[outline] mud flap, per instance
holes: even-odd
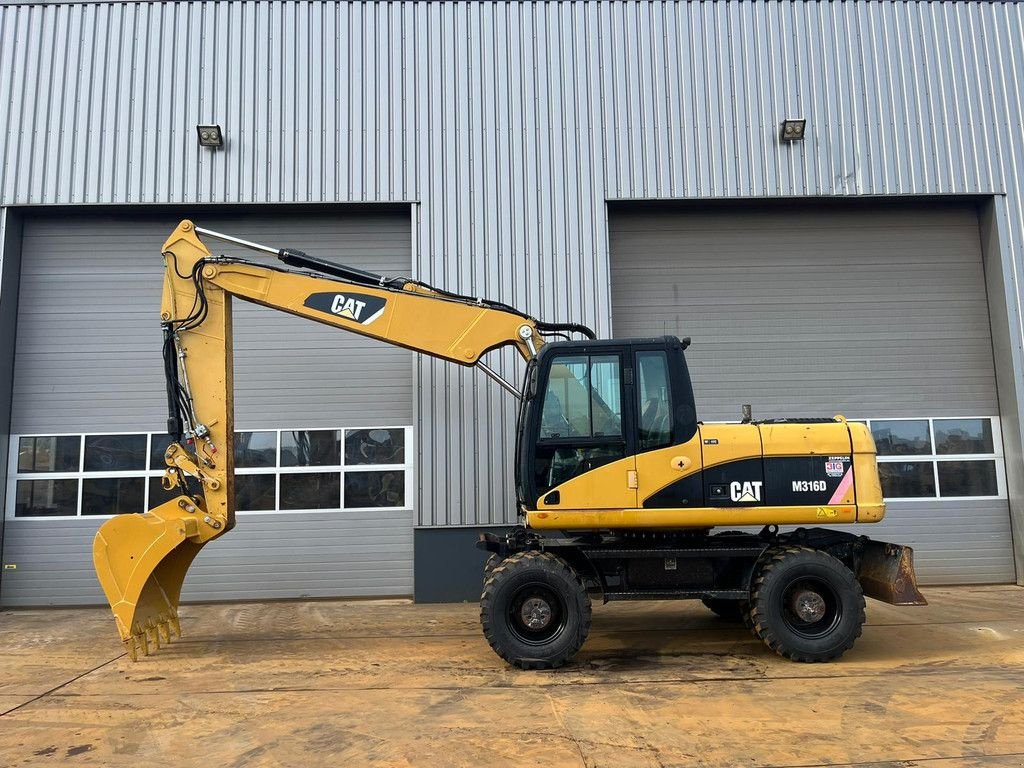
[[[197,516],[184,510],[176,498],[144,514],[131,514],[114,517],[103,524],[94,538],[93,557],[96,573],[113,612],[120,635],[132,659],[136,660],[140,649],[144,656],[159,648],[161,638],[168,642],[173,634],[181,635],[178,612],[181,588],[189,566],[205,542],[199,541]]]
[[[861,555],[858,579],[866,596],[894,605],[928,605],[918,589],[913,562],[913,551],[911,547],[866,539]]]

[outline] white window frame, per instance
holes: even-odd
[[[340,474],[340,490],[337,508],[281,510],[238,510],[237,514],[243,516],[289,515],[309,513],[328,514],[375,511],[412,511],[415,482],[413,427],[409,425],[384,425],[348,426],[287,427],[275,429],[258,427],[236,428],[235,432],[276,432],[275,467],[236,468],[235,475],[275,474],[275,498],[280,504],[280,478],[282,474],[333,473]],[[69,432],[47,432],[10,435],[7,492],[7,501],[4,516],[7,521],[39,521],[106,520],[118,515],[85,515],[81,513],[84,483],[85,479],[144,478],[143,502],[145,510],[151,509],[149,497],[149,479],[163,477],[164,469],[148,469],[153,439],[166,433],[126,430],[111,431]],[[77,515],[67,515],[15,517],[17,480],[57,480],[72,479],[78,481]],[[146,435],[146,470],[84,471],[85,437],[108,435]],[[341,465],[299,467],[281,466],[281,441],[283,431],[341,431]],[[371,471],[404,471],[404,505],[395,507],[343,507],[346,474]],[[34,437],[79,437],[79,470],[70,472],[18,472],[19,440]],[[370,464],[344,465],[344,440],[346,430],[403,430],[405,443],[403,464]]]
[[[878,464],[889,463],[931,463],[936,494],[932,496],[900,497],[885,497],[886,503],[920,502],[929,500],[944,501],[969,501],[1002,500],[1007,498],[1006,472],[1000,421],[998,416],[976,416],[943,415],[928,417],[924,416],[912,417],[882,417],[870,419],[855,419],[867,424],[870,430],[874,422],[927,421],[932,452],[927,454],[877,455]],[[942,495],[939,481],[938,468],[939,463],[951,461],[994,461],[996,470],[997,493],[993,495],[975,496],[954,496]],[[951,454],[935,454],[935,421],[956,420],[986,420],[991,424],[993,444],[993,453]]]

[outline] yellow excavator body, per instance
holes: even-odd
[[[235,527],[231,299],[235,297],[485,372],[520,401],[517,429],[517,500],[524,527],[505,543],[485,536],[480,545],[512,562],[549,570],[557,553],[562,567],[578,569],[569,589],[587,583],[607,599],[650,599],[658,595],[747,602],[758,564],[770,555],[784,560],[795,547],[830,553],[868,595],[896,604],[924,604],[915,584],[911,549],[817,528],[780,536],[777,526],[877,522],[885,513],[872,437],[866,426],[837,417],[719,424],[698,423],[683,351],[690,340],[673,338],[598,341],[583,325],[542,323],[504,304],[458,295],[407,278],[387,278],[287,250],[278,250],[199,228],[183,220],[164,244],[164,287],[160,313],[170,436],[162,487],[179,495],[145,513],[115,516],[100,526],[93,547],[95,569],[131,658],[147,653],[180,632],[178,605],[187,570],[205,545]],[[546,596],[530,593],[526,602],[498,610],[500,622],[522,618],[529,656],[510,655],[506,640],[492,638],[493,620],[484,620],[485,632],[498,654],[516,663],[556,666],[567,658],[565,649],[542,656],[535,623],[553,614]],[[482,355],[499,348],[513,348],[527,363],[526,383],[520,391],[483,363]],[[204,234],[278,256],[291,270],[236,258],[214,257],[199,236]],[[801,587],[802,622],[825,610],[829,590]],[[736,534],[722,541],[707,532],[716,526],[765,525],[762,535]],[[544,539],[533,531],[576,531],[576,539]],[[818,660],[836,656],[806,648],[792,658]],[[571,333],[583,333],[589,341],[568,340]],[[482,597],[482,618],[491,603]]]

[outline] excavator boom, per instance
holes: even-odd
[[[133,658],[180,633],[177,608],[182,584],[188,568],[203,546],[234,527],[233,406],[231,296],[466,366],[478,366],[514,393],[519,392],[480,361],[485,352],[511,346],[528,360],[543,344],[541,329],[590,332],[581,326],[547,326],[503,304],[454,295],[406,278],[387,278],[313,258],[297,251],[273,249],[196,227],[191,221],[182,221],[164,244],[165,278],[160,318],[164,336],[164,362],[168,388],[168,431],[173,440],[165,455],[164,489],[177,489],[181,495],[143,514],[121,515],[108,520],[96,534],[93,553],[96,572],[113,611],[121,637]],[[275,254],[287,265],[310,271],[280,268],[234,258],[214,258],[200,235]]]

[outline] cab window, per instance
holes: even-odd
[[[622,437],[620,365],[618,356],[576,356],[559,358],[552,364],[544,397],[541,422],[540,440],[579,437]]]
[[[638,375],[637,388],[639,423],[638,445],[640,451],[647,451],[672,445],[672,414],[667,354],[663,351],[643,351],[636,354]]]

